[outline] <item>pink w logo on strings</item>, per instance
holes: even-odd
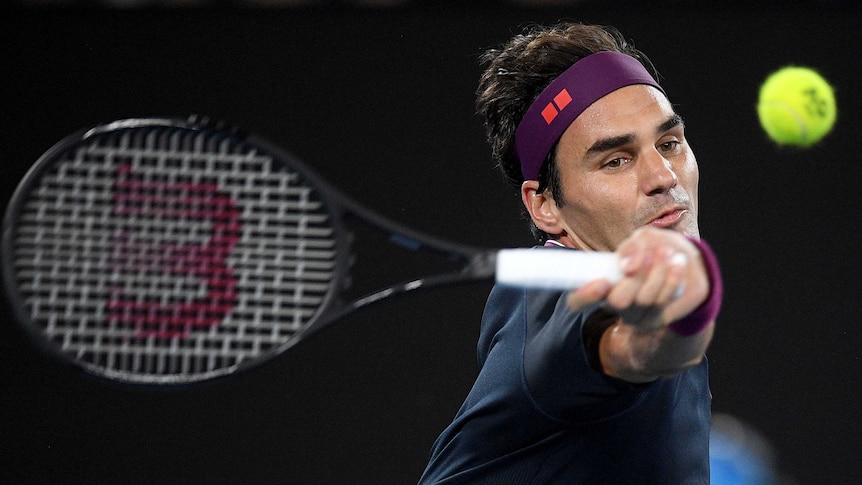
[[[148,180],[134,173],[128,164],[117,167],[114,188],[112,216],[129,222],[114,234],[110,264],[119,281],[106,305],[107,321],[119,327],[133,325],[136,337],[174,338],[187,336],[190,332],[220,324],[236,306],[236,277],[227,260],[238,242],[241,227],[240,212],[234,200],[214,183],[179,181]],[[196,298],[173,301],[171,295],[186,295],[189,291],[177,291],[178,285],[194,285]]]

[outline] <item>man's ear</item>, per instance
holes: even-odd
[[[555,201],[548,190],[538,193],[538,181],[532,180],[527,180],[522,183],[521,190],[522,201],[533,221],[539,229],[550,235],[554,235],[561,234],[564,230],[561,217]]]

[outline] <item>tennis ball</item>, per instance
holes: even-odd
[[[757,111],[761,125],[770,138],[780,145],[791,145],[801,147],[809,147],[815,144],[830,132],[836,120],[837,111],[835,98],[833,89],[823,77],[814,70],[806,67],[788,66],[775,71],[767,77],[760,89]]]

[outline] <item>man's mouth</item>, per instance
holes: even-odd
[[[688,211],[686,208],[676,208],[675,209],[662,213],[662,214],[649,222],[649,225],[660,228],[669,228],[674,226]]]

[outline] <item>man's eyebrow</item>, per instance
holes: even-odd
[[[587,156],[612,150],[630,143],[635,139],[634,134],[628,134],[600,139],[588,148],[586,152]]]
[[[660,125],[657,129],[657,133],[662,133],[670,130],[674,128],[679,126],[684,127],[684,121],[682,117],[678,114],[674,114],[666,121]]]
[[[587,156],[616,149],[632,142],[635,138],[634,134],[626,134],[600,139],[598,140],[589,147],[586,152]],[[661,134],[679,126],[684,126],[684,122],[682,118],[679,114],[674,114],[656,128],[656,133]]]

